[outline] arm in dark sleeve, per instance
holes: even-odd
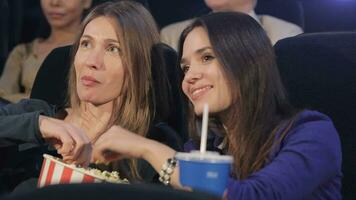
[[[332,123],[329,119],[320,119],[310,120],[299,125],[292,129],[282,143],[280,151],[272,161],[262,169],[248,177],[246,180],[239,181],[230,177],[228,188],[228,199],[309,199],[312,195],[316,195],[314,192],[329,183],[336,177],[341,175],[341,153],[339,137]],[[337,182],[335,186],[330,186],[327,190],[320,193],[330,195],[328,199],[341,199]]]
[[[42,138],[39,130],[39,126],[38,122],[40,114],[48,116],[53,116],[56,109],[45,102],[40,100],[22,100],[18,103],[14,104],[10,104],[6,106],[0,108],[0,138],[10,139],[19,142],[40,143],[44,143]]]

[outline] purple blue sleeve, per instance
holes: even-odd
[[[250,175],[248,178],[241,181],[230,178],[228,186],[228,200],[237,199],[285,199],[341,199],[340,191],[341,185],[341,149],[338,134],[329,118],[317,112],[306,111],[302,113],[296,124],[289,132],[285,139],[283,140],[279,150],[269,164],[260,170]]]

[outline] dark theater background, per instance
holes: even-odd
[[[257,14],[270,15],[295,24],[303,29],[303,34],[277,42],[274,46],[276,52],[278,65],[283,81],[286,86],[291,102],[297,107],[305,107],[321,111],[331,117],[340,135],[343,154],[343,199],[349,200],[356,199],[356,54],[356,0],[258,0],[255,10]],[[0,75],[3,69],[6,59],[11,51],[17,44],[31,41],[37,37],[47,37],[49,30],[41,10],[39,0],[0,0]],[[209,8],[204,4],[204,0],[137,0],[147,7],[154,17],[159,27],[162,28],[169,24],[209,13]],[[26,164],[23,158],[34,152],[19,152],[16,145],[10,141],[0,139],[0,195],[8,193],[20,182],[26,177],[35,176],[36,171],[27,171]],[[93,0],[94,6],[107,0]]]

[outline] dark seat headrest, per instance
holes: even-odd
[[[189,200],[214,200],[219,198],[195,191],[189,192],[181,190],[177,190],[160,185],[150,184],[118,184],[98,183],[96,184],[73,184],[55,185],[49,186],[29,192],[26,192],[15,195],[15,194],[5,197],[4,200],[31,199],[46,199],[49,197],[54,200],[64,200],[62,199],[71,200],[82,199],[91,200],[104,199],[109,200],[126,199],[145,200],[149,199],[162,200],[168,199],[173,200],[178,200],[182,199]]]
[[[336,128],[340,134],[342,146],[343,158],[342,170],[344,175],[342,188],[344,199],[352,199],[354,196],[354,181],[356,178],[356,119],[355,115],[356,111],[356,33],[352,32],[346,33],[325,33],[305,34],[279,41],[275,46],[277,57],[277,61],[281,76],[288,92],[292,104],[298,107],[305,107],[318,110],[329,115],[332,119]]]

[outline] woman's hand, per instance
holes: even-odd
[[[94,145],[93,150],[93,157],[94,161],[97,161],[105,163],[124,158],[143,158],[147,145],[152,141],[139,135],[133,133],[119,126],[112,126],[109,130],[102,134]]]
[[[47,141],[54,145],[57,150],[57,152],[63,156],[63,160],[66,162],[78,164],[84,166],[88,166],[89,164],[92,151],[92,147],[89,139],[83,130],[77,126],[72,124],[67,123],[63,121],[48,117],[44,116],[39,116],[39,128],[43,138]]]
[[[167,146],[158,142],[133,133],[119,126],[112,126],[109,130],[102,134],[93,147],[93,157],[94,161],[105,163],[124,158],[140,158],[145,160],[149,162],[158,173],[160,172],[162,165],[166,162],[168,158],[171,158],[175,155],[176,151]],[[178,168],[177,166],[176,169],[173,173],[171,177],[171,184],[176,187],[181,187],[179,183],[178,172],[177,174]]]

